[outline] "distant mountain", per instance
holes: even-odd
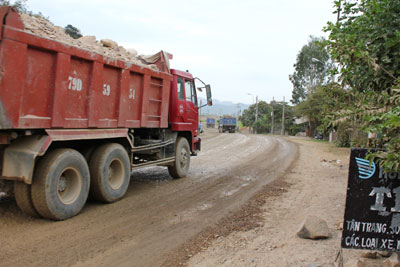
[[[231,115],[236,117],[237,116],[241,114],[241,112],[249,107],[249,105],[241,103],[236,103],[225,101],[222,102],[218,100],[214,99],[213,100],[213,105],[211,106],[206,106],[202,108],[201,109],[201,115]],[[203,105],[207,103],[206,99],[201,97],[199,97],[199,101]]]

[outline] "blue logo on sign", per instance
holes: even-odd
[[[374,162],[372,162],[371,166],[369,160],[364,159],[356,157],[355,157],[357,164],[359,172],[359,176],[357,176],[361,179],[367,179],[371,178],[374,174],[376,169],[376,166]]]

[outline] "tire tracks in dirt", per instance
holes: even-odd
[[[107,266],[111,265],[122,266],[161,266],[170,254],[181,262],[176,251],[193,238],[216,224],[218,228],[237,229],[224,222],[219,228],[218,223],[225,218],[229,221],[237,221],[239,225],[253,225],[252,217],[256,218],[258,200],[252,201],[254,195],[268,184],[282,176],[296,159],[297,151],[296,145],[282,139],[273,137],[237,134],[218,134],[211,131],[204,135],[203,150],[198,157],[192,159],[192,166],[187,178],[176,180],[170,178],[165,168],[158,167],[138,170],[133,173],[130,186],[125,198],[116,203],[105,205],[89,201],[81,214],[66,221],[54,222],[26,217],[20,212],[13,201],[0,204],[0,235],[4,246],[0,246],[0,262],[7,266]],[[240,208],[254,202],[242,213]],[[274,195],[282,185],[277,184]],[[172,263],[177,261],[168,260]]]

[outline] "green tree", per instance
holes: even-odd
[[[343,0],[335,2],[338,14],[338,21],[329,23],[325,29],[329,34],[329,38],[326,43],[333,59],[339,63],[339,69],[341,86],[347,89],[347,95],[351,99],[351,103],[335,111],[329,123],[333,125],[339,125],[340,123],[356,121],[368,132],[377,133],[377,138],[367,143],[368,147],[375,147],[382,148],[386,151],[369,154],[371,159],[378,158],[379,163],[388,171],[400,172],[400,107],[400,52],[400,1],[384,0]]]
[[[294,104],[298,104],[306,99],[308,94],[312,92],[316,86],[328,83],[332,78],[330,71],[332,68],[330,57],[326,49],[320,44],[324,42],[324,39],[311,36],[310,37],[308,44],[303,46],[297,57],[296,62],[294,65],[295,70],[293,74],[288,76],[293,85],[292,96],[291,102]]]
[[[335,1],[336,6],[340,15],[339,19],[336,23],[330,22],[324,30],[330,33],[329,39],[326,43],[331,55],[333,59],[339,63],[340,77],[343,84],[361,92],[370,90],[377,91],[387,90],[393,86],[400,74],[400,1],[384,0],[360,0],[356,1],[343,0],[339,1]]]
[[[72,37],[72,38],[77,39],[81,37],[82,37],[82,35],[79,29],[70,24],[68,24],[64,29],[66,33]]]
[[[268,103],[264,101],[260,101],[258,104],[258,116],[257,123],[255,120],[256,104],[251,105],[248,109],[245,110],[240,118],[244,126],[252,127],[259,133],[269,133],[271,129],[272,121],[271,115],[273,110],[274,117],[274,121],[275,129],[281,129],[282,121],[282,117],[283,103],[278,101],[272,101]],[[295,134],[297,129],[294,125],[293,120],[293,116],[294,112],[292,106],[289,106],[287,102],[285,102],[285,129],[291,134]]]
[[[393,89],[389,94],[385,94],[380,100],[382,108],[371,114],[366,114],[366,120],[370,122],[366,130],[367,131],[378,133],[380,134],[380,138],[371,140],[377,142],[374,144],[369,144],[373,147],[384,147],[385,151],[370,154],[370,158],[377,158],[380,165],[384,166],[386,170],[393,171],[400,173],[400,89]],[[390,104],[389,105],[385,103],[387,100]]]
[[[27,13],[27,6],[26,4],[27,0],[18,0],[14,2],[14,4],[10,3],[12,2],[8,0],[0,0],[0,6],[12,6],[20,13]]]
[[[23,13],[27,14],[31,16],[39,17],[44,19],[49,20],[49,18],[43,15],[41,12],[35,13],[29,10],[28,9],[27,4],[27,0],[15,0],[13,5],[12,2],[8,0],[0,0],[0,6],[11,6],[16,9],[19,13]]]
[[[339,138],[338,143],[339,146],[349,146],[353,136],[358,136],[360,125],[355,120],[348,123],[340,119],[347,107],[354,103],[354,99],[349,94],[348,90],[343,89],[338,83],[331,83],[330,84],[317,87],[315,92],[311,93],[307,99],[295,107],[295,115],[299,117],[307,117],[309,120],[310,133],[313,137],[317,130],[326,134],[332,130],[336,130],[341,138]]]
[[[10,1],[6,0],[0,0],[0,6],[10,6]]]
[[[242,121],[243,125],[249,127],[253,127],[255,122],[256,106],[256,104],[252,104],[254,105],[249,106],[249,108],[243,111],[243,113],[240,119]],[[268,113],[270,109],[268,104],[264,101],[259,101],[258,104],[258,118],[262,118]]]
[[[282,130],[282,121],[283,105],[284,107],[285,116],[284,127],[286,133],[287,131],[290,135],[294,135],[301,130],[294,123],[294,111],[293,107],[288,104],[287,102],[283,103],[283,101],[271,101],[270,104],[271,110],[270,115],[269,113],[267,117],[269,124],[269,129],[271,129],[272,125],[272,117],[271,115],[273,114],[274,120],[274,133],[276,134],[280,134]],[[273,109],[273,113],[272,112]]]

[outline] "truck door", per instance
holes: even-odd
[[[197,98],[194,84],[193,80],[189,79],[185,79],[185,87],[186,107],[185,113],[186,117],[186,122],[191,123],[192,123],[193,127],[192,129],[194,130],[198,128],[198,109]]]

